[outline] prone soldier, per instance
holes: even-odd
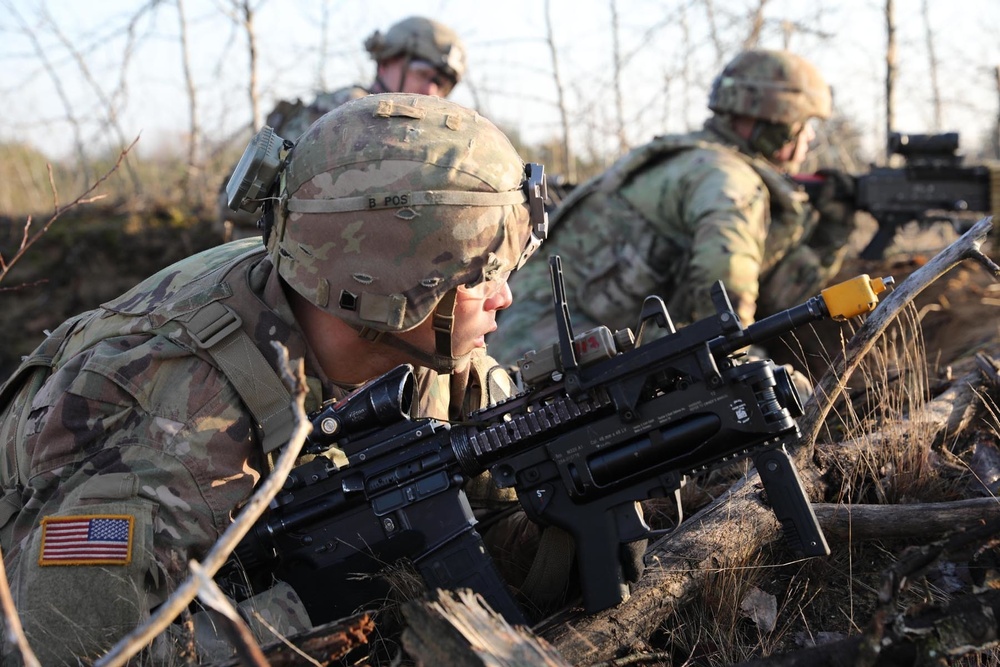
[[[415,416],[454,420],[509,395],[509,379],[484,352],[484,336],[494,328],[494,315],[512,302],[506,278],[532,255],[546,231],[540,165],[525,166],[503,133],[475,112],[433,96],[378,93],[345,104],[319,119],[292,146],[266,128],[253,142],[230,190],[237,205],[249,195],[264,203],[265,245],[254,239],[223,244],[164,269],[120,297],[67,321],[49,336],[0,390],[0,484],[0,540],[13,597],[29,640],[44,665],[71,664],[95,658],[144,620],[187,575],[187,562],[201,560],[268,472],[268,461],[287,440],[291,424],[290,395],[279,379],[275,340],[304,362],[309,388],[306,407],[309,412],[404,362],[417,366]],[[239,604],[244,613],[259,609],[277,631],[288,635],[311,625],[297,592],[280,584]],[[524,520],[493,543],[497,553],[509,553],[540,539]],[[516,501],[482,480],[472,480],[469,494],[481,508],[498,508]],[[148,651],[154,664],[171,660],[171,637],[161,636]],[[5,659],[16,663],[15,649],[5,634]],[[210,636],[198,646],[210,657],[214,645]]]

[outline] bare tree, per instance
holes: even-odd
[[[619,152],[623,154],[628,150],[628,142],[625,135],[625,129],[621,80],[621,72],[622,68],[621,51],[619,40],[619,18],[616,0],[611,0],[610,4],[613,47],[614,92],[618,145]]]
[[[111,95],[107,94],[92,71],[84,55],[73,41],[66,36],[53,16],[46,10],[42,10],[42,19],[75,62],[79,71],[101,104],[106,122],[118,140],[115,148],[120,151],[130,144],[127,139],[119,117],[119,113],[127,95],[126,76],[137,39],[136,32],[141,19],[149,12],[155,10],[159,0],[152,0],[140,8],[130,19],[125,31],[126,42],[119,71],[119,83]],[[141,193],[143,189],[141,180],[133,167],[125,150],[124,168],[129,177],[135,192]]]
[[[684,58],[681,64],[681,85],[684,91],[682,95],[685,109],[691,109],[691,67],[690,58]],[[685,52],[691,51],[691,25],[688,19],[688,15],[686,11],[682,11],[679,23],[684,42]],[[721,69],[722,53],[717,39],[715,43],[716,53],[716,63]],[[684,131],[692,129],[688,123],[688,117],[685,113],[684,120]],[[711,0],[708,1],[709,8],[711,8]],[[715,33],[714,27],[712,32]]]
[[[891,158],[888,147],[888,135],[893,131],[895,122],[894,96],[897,73],[897,52],[895,15],[894,8],[895,4],[894,0],[885,0],[884,12],[887,36],[885,57],[886,65],[885,94],[886,94],[885,157],[887,163]]]
[[[197,97],[197,92],[192,73],[186,21],[183,0],[176,0],[178,14],[180,43],[184,77],[188,100],[189,122],[189,130],[187,164],[183,187],[185,195],[190,199],[193,195],[193,184],[195,180],[195,176],[200,170],[200,140],[201,130],[199,124]]]
[[[936,55],[934,36],[930,16],[928,0],[923,0],[921,10],[925,31],[925,41],[928,54],[930,79],[932,94],[932,104],[935,132],[941,131],[942,125],[942,102],[938,79],[938,61]]]
[[[716,69],[721,69],[724,58],[724,50],[716,23],[715,14],[715,10],[713,0],[704,0],[704,3],[709,32],[709,36],[715,48],[716,65]]]
[[[755,49],[758,46],[765,21],[764,14],[764,10],[768,0],[759,0],[758,4],[749,17],[750,31],[743,43],[743,50]]]
[[[319,52],[317,60],[317,83],[319,90],[327,90],[326,73],[326,66],[329,56],[329,39],[330,5],[329,0],[323,0],[321,7],[320,30],[320,39]]]
[[[248,53],[248,66],[249,72],[248,91],[252,120],[252,130],[257,131],[263,124],[263,114],[261,107],[258,76],[259,66],[258,58],[259,54],[255,24],[256,14],[259,4],[255,6],[251,0],[230,0],[230,6],[228,10],[224,10],[231,20],[242,28],[246,34]]]
[[[560,76],[558,56],[554,41],[551,16],[551,6],[549,0],[545,1],[546,37],[551,57],[553,78],[556,89],[558,107],[561,121],[562,135],[563,161],[562,171],[569,182],[575,182],[574,163],[570,149],[570,136],[568,116],[563,85]]]
[[[5,7],[9,16],[13,16],[21,26],[24,36],[29,40],[38,59],[52,83],[57,96],[63,107],[72,132],[74,148],[84,181],[89,182],[93,180],[89,169],[86,151],[86,142],[83,135],[82,124],[76,115],[75,107],[64,86],[46,50],[39,40],[37,28],[30,25],[11,3],[5,1]]]

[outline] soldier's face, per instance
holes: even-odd
[[[452,353],[456,358],[467,354],[478,348],[485,347],[485,336],[496,329],[496,313],[510,306],[512,302],[512,294],[504,276],[493,285],[487,283],[472,289],[459,288],[456,298],[452,331]],[[416,328],[396,335],[430,353],[435,352],[435,336],[431,324],[431,317]]]
[[[444,98],[451,92],[454,83],[427,62],[417,60],[407,63],[407,59],[400,57],[381,63],[378,68],[379,77],[384,84],[392,89],[388,92],[397,92],[415,94],[432,95]]]
[[[811,121],[804,123],[794,139],[783,146],[774,156],[774,161],[782,165],[787,173],[794,174],[799,172],[808,154],[811,142],[816,138],[816,133]]]

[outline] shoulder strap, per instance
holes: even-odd
[[[287,443],[293,429],[293,414],[291,408],[291,394],[250,337],[242,328],[242,320],[236,312],[219,301],[214,301],[201,308],[183,325],[196,344],[208,353],[236,390],[253,416],[262,435],[263,449],[266,455]]]

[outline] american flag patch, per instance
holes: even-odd
[[[102,564],[127,565],[131,560],[134,517],[130,515],[86,515],[69,517],[47,517],[42,520],[42,541],[38,565],[98,565]]]

